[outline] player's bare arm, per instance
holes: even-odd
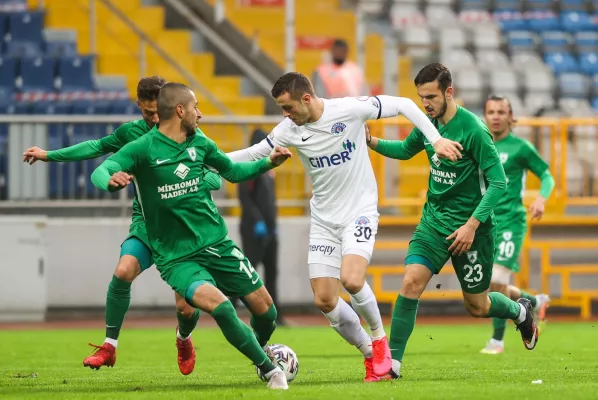
[[[26,150],[23,154],[23,162],[30,164],[28,165],[32,165],[37,161],[48,162],[47,151],[40,148],[41,147],[34,146]]]

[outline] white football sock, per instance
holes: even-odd
[[[118,342],[118,340],[117,339],[107,338],[106,338],[104,343],[108,343],[112,345],[116,350]]]
[[[190,335],[186,337],[182,337],[180,334],[179,330],[177,328],[177,332],[176,334],[177,338],[184,341],[184,340],[188,340],[191,336],[191,333]]]
[[[370,329],[373,340],[377,340],[386,336],[379,308],[375,296],[368,283],[366,282],[361,290],[357,293],[351,296],[351,303],[357,314],[363,318],[367,322]]]
[[[521,304],[519,304],[521,310],[519,316],[516,320],[516,324],[520,324],[525,321],[527,314],[526,308]]]
[[[337,331],[348,343],[355,346],[361,351],[365,358],[372,358],[372,346],[370,337],[361,325],[359,317],[355,312],[343,299],[339,298],[336,306],[330,313],[323,313],[330,323],[331,327]]]

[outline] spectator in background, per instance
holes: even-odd
[[[278,267],[278,249],[277,228],[276,224],[277,212],[274,177],[273,171],[269,171],[253,180],[238,184],[238,194],[242,210],[240,229],[243,251],[255,269],[262,262],[264,270],[265,285],[269,292],[278,311],[277,325],[284,325],[281,310],[278,301],[277,283]],[[266,133],[259,128],[253,132],[250,145],[257,144],[267,137]]]
[[[347,60],[349,48],[347,42],[341,39],[336,39],[333,43],[331,49],[331,60],[319,66],[314,74],[312,81],[315,92],[319,97],[330,98],[355,97],[368,94],[362,69],[354,62]]]

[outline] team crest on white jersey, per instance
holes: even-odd
[[[499,153],[500,160],[502,164],[506,163],[509,157],[509,154],[504,152],[500,152],[502,153]]]
[[[337,122],[332,126],[331,133],[336,136],[343,134],[346,128],[346,124],[345,124],[341,122]]]
[[[189,155],[192,161],[196,161],[197,156],[196,149],[193,147],[187,149]]]
[[[185,179],[190,170],[190,168],[185,165],[181,163],[177,166],[177,167],[174,172],[179,178],[184,179]]]
[[[358,226],[362,226],[369,225],[370,223],[369,219],[366,217],[362,216],[358,218],[355,223]]]
[[[474,264],[477,260],[478,253],[477,250],[475,251],[468,251],[467,253],[467,257],[470,263]]]

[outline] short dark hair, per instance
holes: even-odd
[[[332,47],[335,48],[341,48],[348,49],[348,43],[343,39],[342,39],[338,38],[340,39],[335,39],[332,44]]]
[[[289,93],[290,97],[295,100],[300,100],[303,95],[307,93],[313,96],[314,92],[313,86],[309,79],[304,74],[297,72],[289,72],[278,79],[275,83],[271,91],[271,95],[275,99],[285,93]]]
[[[511,115],[513,115],[513,111],[511,103],[507,97],[505,96],[493,94],[488,97],[484,103],[483,112],[486,113],[486,110],[488,101],[505,101],[508,105],[509,111]]]
[[[159,76],[153,76],[149,77],[145,77],[140,80],[137,87],[137,99],[140,101],[153,101],[157,100],[160,91],[166,83],[165,79]]]
[[[191,90],[188,86],[181,83],[172,82],[164,85],[160,91],[157,101],[157,110],[160,120],[170,120],[174,115],[177,105],[185,105],[192,101]]]
[[[414,80],[415,85],[418,86],[428,83],[436,81],[438,82],[439,89],[444,93],[452,84],[452,79],[451,74],[448,68],[442,64],[438,63],[433,63],[427,65],[419,71],[417,75]]]

